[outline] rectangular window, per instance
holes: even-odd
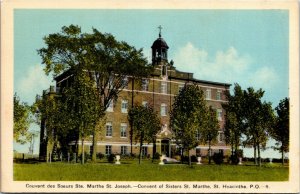
[[[217,90],[216,96],[216,100],[221,100],[221,91],[219,90]]]
[[[142,147],[142,156],[147,156],[148,152],[148,147]]]
[[[127,153],[127,146],[121,146],[121,152],[120,150],[121,155],[126,155]]]
[[[128,109],[128,101],[126,100],[122,100],[121,107],[121,112],[123,113],[127,113]]]
[[[184,87],[184,84],[179,84],[178,87],[178,92],[179,94]]]
[[[113,112],[113,107],[114,105],[113,100],[110,100],[108,107],[106,111],[109,112]]]
[[[210,100],[211,98],[211,89],[207,89],[206,91],[206,95],[205,96],[207,100]]]
[[[161,116],[166,116],[167,114],[167,105],[165,104],[161,104]]]
[[[106,137],[112,137],[112,132],[113,128],[112,127],[112,123],[111,122],[107,122],[106,125]]]
[[[123,137],[127,137],[127,124],[125,123],[121,123],[120,132],[120,136]]]
[[[218,135],[218,140],[219,142],[223,142],[224,140],[224,134],[221,130]]]
[[[148,102],[146,101],[142,101],[142,105],[143,107],[147,107],[148,106]]]
[[[222,121],[222,109],[217,109],[217,117],[218,121]]]
[[[106,145],[105,155],[106,153],[106,155],[110,155],[112,152],[112,146],[110,145]]]
[[[167,83],[165,82],[161,82],[161,93],[167,94],[165,93],[167,93]]]
[[[147,79],[142,79],[142,90],[144,91],[148,91],[149,87],[149,80]]]

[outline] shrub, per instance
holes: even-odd
[[[189,157],[187,156],[181,156],[181,161],[184,162],[189,162]],[[197,158],[196,155],[192,155],[191,158],[191,162],[197,162]]]
[[[75,161],[74,153],[71,151],[69,151],[66,155],[66,160],[67,162],[69,156],[69,162],[73,161],[74,159]]]
[[[181,157],[180,155],[174,155],[176,156],[172,157],[178,161],[180,161]]]
[[[120,155],[121,159],[124,159],[127,160],[125,159],[132,160],[136,158],[136,154],[131,154],[130,153],[126,154]]]
[[[157,151],[153,156],[153,159],[160,159],[160,155]]]
[[[223,161],[224,157],[222,153],[214,153],[213,158],[213,162],[214,160],[215,164],[218,164],[219,165],[223,163]]]
[[[197,156],[196,155],[192,155],[191,158],[191,162],[197,162],[198,160],[197,161]]]
[[[230,157],[226,155],[225,157],[224,155],[224,163],[230,164],[228,163],[230,163]]]
[[[113,154],[111,154],[107,156],[107,158],[108,162],[113,163],[115,159],[115,155]]]
[[[246,158],[248,157],[242,159],[247,162],[254,162],[254,158],[253,157],[251,158]]]
[[[104,153],[103,155],[100,151],[99,153],[96,153],[96,158],[100,159],[100,160],[104,158]]]
[[[236,150],[235,154],[236,154],[239,159],[240,157],[243,158],[243,150],[239,149],[237,150]]]
[[[88,161],[87,160],[91,158],[90,154],[86,152],[84,152],[84,163]],[[78,158],[81,162],[82,158],[82,152],[78,157]]]
[[[188,162],[189,160],[188,156],[181,156],[181,161],[184,162]]]
[[[237,155],[233,154],[235,155],[231,155],[230,158],[231,164],[236,165],[239,163],[239,157],[238,159]]]

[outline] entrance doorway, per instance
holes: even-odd
[[[170,154],[170,140],[166,139],[165,139],[161,141],[161,152],[162,156],[163,154],[167,156],[167,157],[171,157]]]

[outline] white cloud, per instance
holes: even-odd
[[[263,67],[254,72],[256,73],[254,73],[251,77],[251,79],[254,84],[255,85],[260,86],[258,85],[263,85],[265,89],[270,89],[277,84],[277,80],[278,76],[274,69],[273,69],[269,67]]]
[[[253,59],[248,55],[244,54],[240,54],[235,48],[231,46],[226,51],[220,50],[214,54],[210,54],[205,50],[195,47],[192,43],[188,42],[186,45],[180,48],[175,51],[174,64],[177,69],[182,71],[193,72],[195,78],[205,80],[230,83],[239,83],[243,87],[250,87],[261,88],[265,89],[272,88],[276,83],[276,79],[277,75],[275,71],[272,67],[260,67],[257,69],[253,69],[254,66],[252,65]]]
[[[21,99],[21,100],[29,103],[29,104],[33,103],[37,94],[41,95],[43,90],[49,88],[51,84],[53,85],[51,76],[46,76],[43,70],[42,65],[38,64],[37,65],[31,66],[28,68],[26,72],[24,72],[24,77],[16,80],[20,80],[15,84],[16,88],[16,91]]]

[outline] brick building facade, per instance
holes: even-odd
[[[172,136],[172,131],[169,127],[169,113],[175,97],[184,86],[184,84],[197,84],[203,90],[207,104],[211,106],[216,110],[218,119],[220,126],[218,138],[218,143],[212,146],[213,152],[228,152],[229,147],[225,145],[224,134],[224,111],[222,108],[222,103],[226,103],[225,91],[230,89],[230,84],[195,79],[192,73],[182,72],[175,69],[173,61],[168,62],[168,46],[159,32],[159,36],[154,42],[152,46],[152,63],[155,69],[150,77],[140,80],[134,80],[129,75],[126,79],[127,85],[120,93],[117,102],[111,101],[110,105],[106,111],[106,119],[104,128],[97,142],[97,153],[109,154],[113,153],[124,154],[129,154],[131,149],[130,137],[129,133],[130,127],[128,120],[128,109],[134,105],[151,105],[159,115],[162,125],[161,130],[156,136],[157,138],[155,148],[152,143],[143,144],[143,155],[152,155],[152,149],[161,154],[165,154],[171,157],[175,155],[177,146]],[[196,154],[207,155],[208,145],[198,145],[191,153]],[[56,77],[56,88],[63,87],[64,82],[66,82],[66,75]],[[85,151],[92,150],[92,137],[91,139],[84,142],[85,147]],[[41,129],[41,153],[46,154],[46,144],[42,145],[43,133],[43,129]],[[139,143],[133,142],[132,151],[137,154],[139,151]],[[82,145],[79,140],[78,144]]]

